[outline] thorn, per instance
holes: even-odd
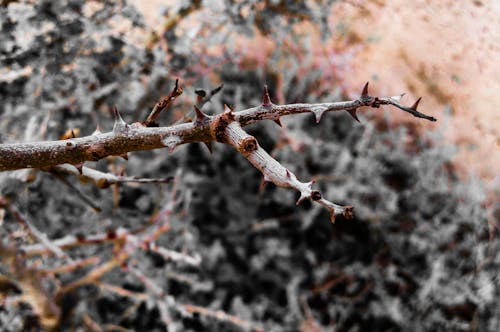
[[[366,82],[363,88],[361,95],[361,99],[369,98],[368,92],[368,88],[369,82]]]
[[[308,195],[306,195],[301,192],[301,194],[299,198],[296,203],[296,205],[299,205],[300,204],[305,200],[311,197]]]
[[[286,177],[290,179],[291,177],[291,175],[288,169],[286,169]]]
[[[264,88],[263,101],[263,105],[264,107],[268,107],[272,105],[272,102],[270,98],[267,85],[265,85]]]
[[[102,132],[100,128],[99,124],[97,124],[96,127],[95,131],[91,134],[92,136],[101,134]]]
[[[324,109],[320,109],[318,110],[314,110],[313,112],[315,116],[316,122],[317,123],[319,123],[325,111]]]
[[[122,158],[123,158],[123,159],[128,161],[129,160],[128,155],[129,154],[125,153],[121,155],[118,156]]]
[[[335,213],[334,209],[331,209],[330,212],[330,222],[333,224],[335,224],[336,216],[335,218]]]
[[[351,116],[352,117],[358,122],[360,122],[359,118],[358,118],[356,113],[357,109],[353,109],[355,110],[346,110]]]
[[[127,126],[126,122],[123,120],[118,110],[114,105],[111,109],[111,112],[114,119],[114,124],[113,131],[115,132],[119,132],[126,128]]]
[[[231,108],[226,104],[224,104],[224,114],[226,114],[231,115],[233,112],[232,108]]]
[[[279,118],[274,120],[273,120],[278,126],[282,127],[282,124]]]
[[[422,98],[423,97],[419,97],[416,101],[410,108],[416,111],[420,101]]]
[[[208,149],[210,153],[211,155],[213,151],[212,148],[212,143],[210,142],[203,142]]]
[[[76,138],[76,137],[75,133],[73,129],[71,129],[71,138]]]
[[[205,122],[208,118],[208,116],[204,113],[196,106],[194,106],[195,112],[196,112],[196,116],[195,123],[201,124]]]
[[[406,93],[403,93],[397,96],[395,96],[389,97],[392,99],[398,102],[401,101],[401,100],[405,94]]]
[[[262,192],[267,184],[271,182],[272,182],[268,176],[266,175],[264,175],[262,180],[259,186],[259,191]]]
[[[77,163],[79,164],[74,164],[74,167],[77,169],[81,176],[83,173],[83,164],[85,163]]]

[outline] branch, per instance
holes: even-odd
[[[366,83],[359,98],[349,101],[325,103],[276,105],[271,102],[267,88],[265,87],[262,105],[233,113],[227,106],[224,113],[212,116],[205,114],[195,106],[196,116],[194,121],[165,127],[148,127],[156,118],[159,111],[164,108],[159,102],[145,123],[125,124],[115,107],[113,114],[115,120],[113,131],[106,133],[97,132],[90,136],[63,140],[42,142],[7,144],[0,145],[0,171],[28,168],[46,169],[65,163],[81,166],[84,161],[95,161],[110,156],[120,156],[132,151],[146,150],[167,147],[171,153],[178,145],[194,142],[204,142],[210,147],[212,141],[222,142],[233,146],[258,169],[263,173],[265,182],[274,182],[278,186],[296,189],[301,193],[297,205],[307,198],[329,209],[332,222],[338,214],[348,218],[352,218],[352,207],[337,205],[323,198],[320,192],[312,189],[312,182],[300,182],[293,173],[286,169],[262,149],[254,137],[247,134],[242,127],[264,120],[272,120],[279,124],[281,116],[303,113],[313,113],[318,123],[326,112],[345,110],[358,122],[356,111],[363,106],[378,108],[382,105],[391,105],[416,117],[436,122],[434,117],[416,111],[421,98],[419,98],[410,108],[399,103],[403,95],[392,97],[373,97],[368,94],[368,83]],[[168,100],[172,100],[181,89],[177,83]]]
[[[183,93],[183,89],[178,85],[178,79],[176,79],[174,88],[173,89],[168,96],[161,98],[159,102],[155,105],[153,109],[147,118],[142,124],[147,127],[155,126],[155,121],[158,117],[162,111],[169,107],[177,97]]]

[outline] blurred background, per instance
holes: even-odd
[[[500,171],[499,97],[500,29],[500,3],[493,1],[408,1],[388,0],[357,1],[96,1],[0,1],[0,143],[57,139],[71,128],[81,136],[92,134],[98,124],[104,131],[113,128],[108,109],[116,105],[127,122],[142,121],[160,97],[169,93],[178,77],[185,92],[159,120],[161,126],[191,119],[198,88],[209,92],[224,83],[222,91],[203,107],[208,114],[221,112],[225,103],[239,110],[261,104],[263,86],[267,84],[275,104],[357,99],[365,82],[370,81],[370,95],[391,96],[406,93],[402,101],[406,106],[423,97],[418,109],[439,119],[430,123],[391,108],[360,110],[360,124],[345,113],[328,113],[318,125],[310,114],[283,118],[284,129],[265,122],[247,128],[267,151],[304,181],[314,178],[326,199],[355,206],[355,219],[329,223],[327,212],[308,203],[296,207],[297,193],[269,185],[262,190],[260,173],[228,146],[216,144],[212,154],[201,144],[182,145],[172,155],[163,150],[131,153],[127,162],[116,158],[88,165],[102,171],[144,177],[177,176],[176,211],[169,219],[170,229],[156,241],[169,249],[202,256],[202,265],[193,268],[146,251],[137,253],[133,263],[177,302],[166,301],[171,320],[165,322],[156,301],[136,300],[95,284],[67,294],[57,318],[57,328],[102,328],[114,326],[129,330],[233,331],[238,330],[295,331],[395,331],[410,330],[497,331],[500,327],[500,308],[495,300],[500,294],[498,242]],[[7,197],[53,240],[69,234],[97,234],[106,230],[144,225],[173,201],[172,185],[121,185],[103,189],[66,177],[87,197],[101,206],[98,214],[73,189],[48,173],[24,170],[0,174],[0,195]],[[4,301],[0,307],[0,322],[7,331],[44,326],[33,303],[27,308]],[[151,292],[144,282],[117,268],[104,276],[102,280],[141,294]],[[0,214],[4,243],[26,244],[13,216],[7,212]],[[89,267],[46,279],[47,294],[93,269]],[[73,248],[72,258],[99,255],[103,247]],[[28,264],[58,265],[56,261],[41,256]],[[180,307],[189,303],[205,309],[192,314]],[[27,323],[27,318],[35,316],[41,323]],[[1,273],[13,268],[5,263]]]

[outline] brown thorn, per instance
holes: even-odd
[[[273,120],[278,126],[282,127],[282,124],[279,118],[274,120]]]
[[[286,169],[286,176],[287,178],[291,178],[291,175],[288,169]]]
[[[208,149],[210,153],[211,155],[213,151],[212,147],[212,143],[210,142],[203,142]]]
[[[369,82],[366,82],[363,88],[361,95],[361,99],[369,98],[368,92],[368,88]]]
[[[416,101],[410,108],[416,111],[419,104],[422,98],[423,97],[419,97]]]
[[[265,85],[264,88],[263,101],[263,105],[264,107],[268,107],[272,105],[272,100],[271,102],[270,96],[269,94],[267,85]]]
[[[84,163],[77,163],[79,164],[74,164],[74,166],[78,171],[80,174],[81,175],[83,174],[82,170],[83,166]]]
[[[356,113],[357,111],[357,109],[352,109],[354,110],[346,110],[351,116],[353,118],[358,122],[360,122],[359,118],[358,118]]]
[[[204,113],[196,106],[194,106],[195,111],[196,115],[195,123],[199,124],[203,124],[208,118],[208,116]]]
[[[224,104],[224,113],[231,113],[234,111],[226,104]]]

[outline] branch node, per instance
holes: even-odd
[[[258,149],[258,144],[256,139],[252,136],[247,136],[240,142],[238,151],[246,158],[249,154]]]

